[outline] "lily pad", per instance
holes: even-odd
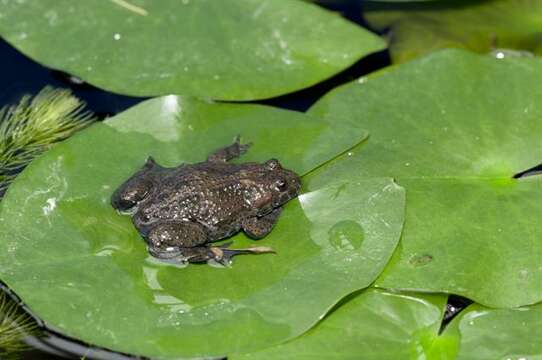
[[[141,96],[180,94],[231,100],[247,100],[267,98],[301,89],[321,81],[346,68],[365,55],[383,49],[386,45],[379,37],[319,7],[302,1],[282,0],[265,1],[253,0],[198,1],[192,0],[121,0],[87,1],[55,0],[29,1],[6,1],[0,10],[0,35],[23,53],[44,65],[73,74],[98,87],[122,94]]]
[[[441,331],[441,321],[445,307],[446,297],[442,295],[425,295],[421,294],[381,291],[369,288],[357,294],[350,295],[347,301],[305,334],[300,337],[283,344],[252,353],[227,357],[232,360],[282,359],[291,358],[312,360],[333,358],[340,354],[340,359],[413,359],[468,360],[505,359],[514,360],[539,359],[542,355],[542,345],[538,340],[542,335],[542,304],[513,309],[491,309],[478,304],[473,304],[459,314]]]
[[[516,360],[538,359],[542,358],[542,344],[539,340],[542,336],[542,304],[533,305],[516,309],[490,309],[474,303],[466,309],[456,318],[450,324],[446,332],[458,334],[460,338],[460,345],[457,360],[503,359]]]
[[[391,32],[390,51],[394,62],[402,62],[444,48],[462,48],[481,53],[491,53],[500,57],[508,55],[525,56],[542,55],[542,45],[540,15],[542,8],[542,2],[537,0],[495,0],[491,1],[438,1],[422,3],[405,4],[401,7],[389,5],[370,5],[363,14],[373,28],[381,31],[389,28]]]
[[[304,360],[313,360],[334,358],[347,359],[433,359],[453,359],[452,355],[455,349],[453,342],[447,346],[440,345],[439,349],[447,349],[438,353],[440,357],[435,356],[434,340],[437,336],[447,296],[439,295],[419,295],[396,293],[368,289],[351,298],[308,332],[300,337],[289,342],[254,353],[227,357],[232,360],[278,359],[294,358]]]
[[[106,348],[158,358],[201,357],[216,356],[253,350],[275,344],[299,335],[315,324],[340,299],[352,291],[368,286],[380,273],[391,256],[400,236],[404,211],[404,191],[389,179],[373,179],[312,187],[297,199],[288,203],[275,229],[257,244],[274,247],[277,255],[238,256],[231,268],[216,268],[205,265],[193,265],[183,268],[159,262],[148,256],[144,243],[127,217],[118,215],[108,203],[113,190],[137,169],[149,154],[166,166],[203,160],[209,152],[232,141],[236,134],[255,145],[241,160],[263,161],[275,156],[286,166],[302,174],[322,164],[364,138],[365,133],[357,127],[350,127],[301,114],[257,105],[217,104],[182,97],[168,96],[147,101],[101,124],[97,124],[71,138],[31,164],[17,179],[1,203],[0,232],[4,240],[0,245],[0,276],[47,325],[69,335]],[[251,246],[255,242],[238,233],[233,239],[235,247]]]
[[[401,245],[376,285],[387,288],[459,294],[488,306],[513,307],[542,301],[542,265],[542,227],[538,224],[542,211],[542,179],[539,175],[515,180],[513,175],[542,163],[542,149],[539,144],[542,131],[542,108],[539,100],[542,96],[542,62],[537,59],[518,58],[499,60],[458,50],[446,50],[418,60],[398,66],[376,76],[361,79],[331,92],[311,108],[309,113],[329,120],[347,118],[368,129],[371,135],[369,140],[335,162],[320,170],[315,186],[332,183],[337,173],[353,175],[355,179],[378,177],[393,177],[407,192],[406,218]]]

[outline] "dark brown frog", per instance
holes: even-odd
[[[272,159],[262,164],[256,163],[232,164],[227,162],[245,153],[251,144],[240,144],[238,136],[232,145],[222,148],[211,154],[205,162],[194,164],[183,164],[173,168],[161,167],[149,156],[144,166],[116,190],[111,199],[112,206],[119,211],[132,214],[133,223],[147,243],[150,253],[157,258],[183,262],[202,262],[213,260],[222,263],[228,263],[233,255],[245,253],[256,253],[273,252],[270,247],[253,247],[246,249],[228,249],[228,245],[218,246],[210,246],[212,242],[226,238],[242,230],[252,239],[259,239],[265,236],[271,231],[281,212],[282,205],[298,195],[300,188],[300,177],[292,171],[282,168],[278,160]]]

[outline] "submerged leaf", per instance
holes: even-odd
[[[367,135],[356,125],[346,126],[344,121],[329,122],[302,114],[255,105],[215,104],[182,97],[169,96],[147,101],[103,123],[97,124],[52,150],[32,164],[14,183],[1,206],[0,235],[7,240],[0,243],[0,275],[28,306],[50,326],[64,333],[103,347],[154,357],[165,358],[218,356],[258,349],[299,335],[315,324],[338,300],[353,291],[368,286],[379,274],[392,254],[401,232],[404,209],[404,191],[385,177],[313,187],[319,177],[311,175],[303,180],[307,190],[297,199],[288,203],[271,234],[257,242],[257,246],[271,246],[278,254],[236,256],[232,267],[219,269],[204,265],[191,265],[185,268],[159,262],[149,256],[142,240],[128,217],[120,216],[111,208],[109,199],[114,189],[142,165],[145,158],[151,154],[162,165],[175,166],[182,162],[200,162],[213,150],[231,142],[240,133],[243,142],[253,142],[253,147],[240,161],[262,161],[275,157],[300,174],[306,173],[357,143]],[[255,242],[238,233],[232,240],[237,248],[253,246]]]
[[[537,59],[519,58],[500,60],[456,50],[449,50],[391,69],[374,77],[365,78],[329,93],[308,112],[330,120],[348,118],[369,130],[372,136],[353,153],[327,166],[319,174],[319,184],[328,184],[336,179],[338,173],[344,174],[342,180],[351,173],[355,178],[392,177],[407,190],[406,220],[400,247],[378,281],[377,285],[387,288],[451,293],[461,295],[489,306],[513,307],[542,301],[542,270],[539,260],[542,256],[542,228],[538,225],[542,210],[542,183],[539,175],[515,180],[514,175],[541,163],[542,108],[539,103],[542,93],[542,62]]]
[[[61,0],[41,0],[37,1],[8,1],[3,5],[0,20],[0,35],[20,51],[44,65],[71,73],[92,84],[107,90],[128,95],[147,96],[181,94],[230,100],[247,100],[267,98],[301,89],[323,80],[353,64],[361,57],[384,48],[385,44],[379,37],[317,6],[299,0],[222,0],[218,1],[186,0],[95,0],[83,1]]]

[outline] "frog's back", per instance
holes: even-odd
[[[221,164],[204,162],[197,164],[185,164],[178,167],[169,169],[160,179],[157,188],[161,190],[154,195],[139,208],[141,214],[136,222],[141,225],[147,225],[159,221],[193,221],[205,225],[214,233],[229,233],[238,229],[238,224],[243,218],[254,215],[245,202],[243,193],[245,189],[242,179],[251,177],[258,168],[258,164],[246,164],[238,165],[225,163]]]

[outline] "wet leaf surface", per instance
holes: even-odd
[[[462,312],[459,317],[453,320],[448,330],[449,333],[458,333],[460,337],[460,344],[457,360],[500,359],[518,360],[525,359],[538,359],[542,357],[542,344],[537,339],[541,338],[542,304],[513,309],[490,309],[475,303]]]
[[[345,359],[424,359],[452,359],[454,346],[440,346],[445,350],[438,353],[441,357],[436,357],[434,342],[439,326],[447,296],[439,295],[414,295],[388,292],[371,289],[367,289],[338,308],[315,327],[300,337],[284,344],[250,354],[228,357],[235,360],[278,359],[293,358],[307,360],[336,358]]]
[[[542,76],[542,63],[537,59],[520,58],[500,60],[456,50],[447,50],[389,70],[372,77],[364,78],[333,91],[317,103],[308,113],[332,120],[346,117],[371,132],[370,139],[339,160],[327,166],[318,173],[320,184],[330,184],[339,173],[359,179],[378,177],[392,177],[407,190],[406,220],[401,243],[383,274],[377,281],[377,285],[388,288],[458,294],[489,306],[513,307],[542,301],[542,269],[540,265],[542,229],[538,224],[542,209],[542,184],[539,175],[513,180],[514,174],[539,164],[542,159],[542,150],[539,145],[542,131],[542,110],[538,104],[542,91],[538,81]]]
[[[143,242],[127,217],[118,215],[108,203],[113,190],[139,167],[148,155],[153,155],[159,163],[169,166],[203,160],[209,152],[230,142],[239,133],[244,141],[254,143],[253,148],[240,161],[262,161],[276,156],[284,165],[302,174],[318,166],[362,140],[366,134],[361,129],[292,112],[254,105],[215,104],[191,99],[168,96],[147,101],[103,123],[97,124],[73,137],[34,162],[17,179],[2,202],[0,232],[5,240],[0,245],[0,277],[52,328],[90,343],[115,350],[160,358],[176,358],[184,356],[216,356],[253,350],[281,342],[299,335],[315,324],[337,301],[351,292],[369,285],[383,269],[398,242],[404,215],[404,190],[387,178],[360,180],[313,186],[320,178],[312,175],[305,180],[305,193],[287,205],[275,229],[256,244],[275,248],[277,255],[238,256],[231,268],[217,268],[205,265],[191,265],[185,268],[159,262],[149,257]],[[233,238],[235,247],[249,247],[256,243],[240,234]]]
[[[390,51],[394,62],[403,62],[445,48],[460,48],[501,57],[506,56],[530,56],[542,54],[542,39],[540,35],[540,14],[542,10],[542,0],[495,0],[493,1],[438,1],[414,4],[394,5],[370,5],[364,15],[371,26],[378,30],[390,29]]]
[[[282,0],[265,1],[249,0],[198,1],[192,0],[104,0],[77,1],[61,0],[26,1],[6,1],[0,12],[0,34],[20,51],[46,66],[68,72],[98,87],[118,93],[137,96],[151,96],[173,94],[194,95],[219,99],[244,100],[267,98],[301,89],[321,81],[346,68],[365,55],[383,49],[385,44],[379,37],[319,7],[302,1]]]
[[[338,357],[342,359],[434,359],[449,360],[508,359],[512,360],[537,359],[542,355],[542,345],[537,340],[542,336],[541,331],[542,308],[540,304],[514,309],[491,309],[477,304],[471,305],[463,311],[439,335],[439,329],[447,296],[383,291],[370,288],[349,296],[347,301],[305,334],[286,343],[253,353],[228,357],[233,360],[279,359],[285,358],[308,359],[325,359]]]

